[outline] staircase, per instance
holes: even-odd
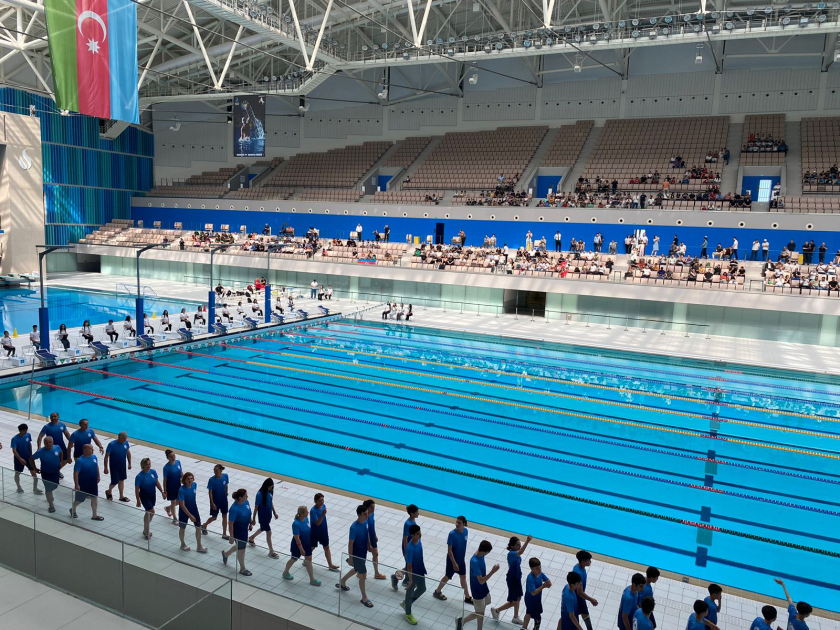
[[[549,128],[542,141],[538,147],[531,160],[524,170],[518,184],[518,189],[523,190],[527,190],[536,171],[541,164],[544,157],[553,144],[560,130],[559,128]]]
[[[249,186],[251,188],[255,188],[261,186],[262,182],[269,178],[273,174],[278,172],[285,168],[289,163],[289,159],[285,159],[273,169],[269,168],[266,169],[256,177],[250,181]]]
[[[413,175],[425,161],[428,157],[438,146],[443,140],[443,136],[439,136],[431,138],[432,139],[425,149],[420,153],[414,161],[400,176],[404,180],[405,178]],[[402,190],[402,180],[395,187],[391,187],[392,190]]]
[[[785,184],[781,194],[788,197],[802,197],[802,147],[800,133],[800,122],[786,122],[785,131],[786,135],[785,140],[789,148],[785,162]]]
[[[389,147],[371,167],[364,175],[361,179],[357,181],[354,188],[358,189],[367,182],[375,171],[384,166],[391,155],[401,146],[402,142],[396,142]],[[376,190],[374,186],[374,190],[366,194],[372,194]]]
[[[739,183],[741,178],[740,167],[741,145],[743,130],[743,124],[730,124],[726,145],[730,152],[730,162],[728,166],[723,166],[721,170],[721,192],[725,194],[730,192],[735,193],[740,193],[740,188]]]
[[[573,191],[576,182],[585,169],[590,157],[602,134],[604,127],[593,127],[583,146],[578,159],[562,180],[561,191]]]

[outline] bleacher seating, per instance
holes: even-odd
[[[360,198],[364,196],[364,191],[353,189],[333,189],[327,188],[325,189],[305,189],[296,195],[298,199],[310,201],[325,201],[348,202],[358,202]]]
[[[386,161],[385,166],[408,168],[429,144],[433,138],[429,137],[410,137],[405,139],[395,151],[390,155]]]
[[[190,236],[191,232],[179,230],[152,228],[139,228],[133,227],[133,220],[117,220],[113,221],[77,242],[82,244],[95,245],[136,245],[157,244],[166,242],[175,243],[183,236]]]
[[[373,141],[359,145],[330,150],[322,153],[306,153],[296,155],[289,159],[287,166],[267,178],[262,184],[261,188],[287,188],[291,187],[328,188],[354,188],[365,174],[382,156],[393,143],[384,141]]]
[[[823,173],[840,163],[840,117],[822,117],[820,118],[803,118],[800,124],[801,158],[803,175],[810,172]],[[825,182],[813,181],[803,181],[802,193],[840,193],[840,185],[836,184],[836,176]]]
[[[783,204],[782,208],[771,205],[770,210],[772,212],[809,213],[840,213],[840,199],[833,197],[815,195],[804,197],[779,197],[780,205]]]
[[[326,255],[322,259],[329,262],[354,263],[360,258],[371,260],[370,254],[376,257],[376,266],[393,266],[400,260],[407,250],[408,245],[397,243],[363,243],[355,247],[349,247],[345,245],[330,244],[325,245]]]
[[[741,141],[741,147],[736,148],[731,147],[730,152],[740,150],[750,143],[750,137],[771,137],[776,140],[782,140],[785,136],[785,114],[761,114],[759,115],[749,115],[745,116]],[[747,151],[741,153],[741,164],[745,166],[780,166],[785,163],[786,153],[778,151]]]
[[[481,190],[492,189],[496,186],[500,174],[507,178],[522,174],[548,131],[546,126],[503,127],[493,131],[471,132],[451,132],[446,134],[443,140],[428,156],[408,182],[403,183],[403,189],[430,190]]]
[[[424,205],[434,205],[435,201],[426,198],[436,195],[439,201],[443,196],[443,191],[404,191],[396,190],[394,191],[377,191],[374,195],[373,200],[377,203]]]
[[[238,164],[233,167],[225,167],[221,168],[216,171],[205,171],[199,175],[194,175],[187,178],[183,183],[188,186],[207,186],[224,185],[237,173],[246,167],[242,164]]]
[[[554,141],[542,161],[542,167],[561,167],[574,165],[594,125],[594,120],[584,120],[571,125],[564,125],[560,127]]]
[[[724,148],[728,134],[729,120],[727,116],[683,118],[608,120],[582,176],[592,182],[598,177],[608,180],[618,180],[621,190],[649,191],[662,189],[662,183],[629,184],[629,181],[649,172],[659,171],[661,177],[674,176],[680,179],[685,170],[694,167],[707,167],[713,171],[720,171],[723,167],[722,161],[715,164],[705,164],[706,155]],[[693,179],[687,184],[677,183],[670,186],[672,191],[704,190],[709,186],[698,179]],[[686,169],[670,169],[670,158],[679,156],[684,160]]]
[[[213,186],[193,185],[189,186],[181,185],[160,185],[152,188],[148,194],[149,196],[164,197],[176,197],[181,198],[185,197],[208,198],[216,198],[223,197],[230,190],[225,186]]]
[[[94,245],[99,245],[108,244],[112,238],[114,238],[125,230],[132,227],[134,224],[132,220],[128,219],[115,219],[78,241],[80,243]]]
[[[264,200],[268,199],[287,200],[293,196],[294,192],[294,188],[264,188],[259,187],[255,188],[249,188],[236,190],[227,195],[228,199],[251,200]]]

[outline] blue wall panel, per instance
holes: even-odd
[[[535,193],[535,198],[545,198],[548,194],[549,189],[555,192],[558,190],[562,176],[556,175],[552,175],[548,176],[537,176],[537,187]]]

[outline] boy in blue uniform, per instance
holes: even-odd
[[[113,500],[112,490],[117,485],[119,492],[119,500],[123,502],[129,502],[130,500],[124,493],[124,485],[127,478],[127,471],[132,468],[131,459],[130,446],[127,440],[127,432],[122,432],[118,434],[118,439],[109,443],[106,452],[104,462],[104,473],[108,475],[110,466],[110,483],[108,489],[105,494],[108,500]]]
[[[485,557],[492,549],[492,544],[485,540],[480,543],[477,551],[470,560],[470,589],[472,593],[475,612],[456,619],[456,630],[461,630],[466,623],[474,619],[476,620],[478,630],[482,630],[485,610],[491,602],[490,592],[487,582],[500,568],[498,564],[494,565],[488,574],[486,570]]]
[[[417,525],[412,525],[409,530],[411,538],[406,549],[406,559],[409,584],[404,601],[402,605],[405,611],[405,619],[412,625],[417,625],[418,621],[412,613],[412,604],[426,592],[426,569],[424,563],[421,536],[421,528]]]
[[[646,582],[639,596],[639,602],[649,597],[652,599],[654,598],[653,585],[657,582],[661,572],[655,567],[647,567],[646,574]],[[657,626],[655,618],[652,613],[649,616],[649,620],[654,630],[655,630]]]
[[[708,586],[709,597],[708,595],[704,600],[708,607],[707,619],[713,624],[717,624],[718,619],[718,615],[722,607],[722,587],[713,583]]]
[[[582,583],[582,579],[579,573],[572,571],[567,574],[567,584],[562,591],[561,600],[561,618],[558,624],[558,630],[583,630],[578,619],[579,612],[578,605],[581,600],[579,595],[581,590]]]
[[[32,454],[32,440],[31,436],[28,432],[28,425],[21,423],[18,427],[18,434],[12,437],[11,442],[11,446],[15,473],[14,478],[17,488],[18,493],[25,492],[20,484],[20,474],[25,468],[29,470],[33,480],[33,492],[40,495],[42,492],[38,487],[38,478],[35,472],[34,467],[30,462],[30,458]]]
[[[363,505],[359,505],[356,510],[358,519],[351,525],[349,532],[348,551],[348,564],[353,568],[345,574],[335,586],[342,591],[349,591],[350,587],[346,586],[347,579],[357,574],[362,599],[360,600],[363,605],[369,608],[373,607],[372,602],[367,598],[365,585],[366,573],[366,558],[368,550],[369,537],[367,525],[368,509]]]
[[[222,514],[222,536],[226,538],[228,529],[228,491],[229,479],[227,474],[223,472],[225,467],[219,463],[214,466],[214,474],[208,481],[207,487],[210,506],[210,517],[202,526],[202,534],[207,535],[208,526],[217,519],[219,514]]]
[[[70,435],[64,423],[60,422],[58,413],[54,412],[50,414],[49,421],[41,430],[38,436],[37,445],[39,450],[42,446],[42,441],[47,437],[51,437],[55,446],[59,447],[62,453],[62,459],[70,462],[65,442],[65,438],[70,439]],[[63,480],[63,474],[59,472],[59,478]]]
[[[408,517],[404,524],[402,542],[402,553],[405,559],[406,549],[411,537],[409,531],[411,526],[416,524],[416,520],[419,515],[419,508],[415,504],[411,504],[406,507]],[[391,582],[393,590],[398,590],[396,573],[391,575]],[[408,576],[406,575],[403,580],[403,586],[408,587]]]
[[[632,621],[633,615],[639,604],[639,595],[647,581],[641,573],[634,573],[631,579],[631,585],[625,588],[622,595],[618,615],[618,630],[632,630]]]
[[[447,551],[445,575],[440,581],[438,586],[433,593],[434,598],[444,601],[448,598],[441,592],[444,585],[458,573],[460,582],[465,594],[464,602],[472,603],[466,579],[466,564],[465,557],[468,539],[467,520],[463,515],[456,518],[455,529],[450,531],[447,541]]]
[[[70,509],[71,518],[78,518],[76,508],[89,498],[92,511],[92,521],[104,521],[103,517],[97,515],[98,499],[98,485],[100,481],[100,477],[97,458],[93,453],[93,446],[89,444],[84,444],[82,457],[78,458],[74,466],[74,487],[76,491],[74,500]]]
[[[694,613],[690,616],[686,625],[686,630],[705,630],[705,628],[709,628],[712,630],[718,630],[718,627],[707,619],[708,610],[708,606],[705,601],[700,600],[696,600],[693,606]]]
[[[363,502],[363,505],[368,511],[367,523],[369,536],[369,548],[371,552],[373,567],[374,565],[374,579],[381,580],[387,579],[387,576],[379,572],[378,555],[378,539],[375,528],[375,511],[376,505],[373,499],[368,499]]]
[[[773,580],[782,587],[786,598],[788,602],[788,607],[789,617],[787,630],[808,630],[808,626],[805,620],[811,615],[813,609],[811,605],[803,601],[794,604],[784,582],[780,577]]]
[[[768,605],[762,606],[762,616],[755,618],[750,627],[750,630],[772,630],[772,624],[776,621],[777,613],[775,607]]]
[[[551,587],[552,583],[541,570],[541,561],[537,558],[533,557],[529,561],[530,572],[526,580],[526,584],[524,596],[524,601],[526,609],[526,613],[522,625],[523,629],[527,628],[531,619],[534,619],[535,623],[534,630],[539,630],[541,623],[541,616],[543,611],[542,602],[542,591],[547,588]]]
[[[95,434],[93,430],[89,428],[89,423],[85,418],[79,421],[79,429],[73,432],[70,436],[68,445],[68,449],[72,450],[72,457],[77,459],[83,455],[83,447],[87,444],[95,443],[99,449],[100,455],[104,454],[104,449]]]
[[[319,544],[323,547],[329,570],[336,572],[341,568],[337,565],[333,564],[330,547],[327,521],[326,517],[327,511],[325,504],[325,497],[321,492],[314,495],[314,506],[309,510],[310,524],[311,549],[317,548]]]
[[[54,440],[50,435],[43,439],[44,445],[31,455],[30,460],[31,469],[36,473],[40,473],[44,483],[45,494],[49,507],[48,511],[53,514],[56,510],[55,509],[53,498],[53,492],[60,482],[60,470],[66,463],[60,447],[54,444]],[[40,461],[41,465],[40,469],[35,466],[35,460]]]
[[[587,630],[592,630],[592,626],[589,614],[587,602],[591,603],[594,607],[598,606],[598,601],[586,593],[587,583],[587,568],[592,564],[592,554],[584,550],[579,550],[576,555],[577,563],[572,570],[576,573],[581,576],[581,586],[578,592],[578,613],[586,626]]]
[[[491,607],[491,614],[494,620],[498,620],[502,612],[512,607],[514,611],[512,623],[516,625],[523,624],[519,617],[519,606],[523,595],[521,563],[521,557],[532,540],[532,536],[527,536],[524,545],[517,536],[512,536],[507,547],[507,558],[508,570],[506,576],[506,582],[508,591],[506,603],[498,608]]]
[[[652,614],[655,606],[654,598],[650,596],[647,596],[642,598],[640,605],[633,615],[632,630],[653,630],[654,627]]]

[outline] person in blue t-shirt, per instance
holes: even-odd
[[[646,582],[645,576],[639,573],[634,573],[631,579],[631,585],[625,588],[622,595],[618,615],[618,626],[619,630],[631,630],[633,615],[639,603],[639,595],[643,589]]]
[[[151,468],[151,461],[148,457],[141,460],[141,472],[136,475],[135,480],[135,490],[136,506],[144,508],[144,519],[143,534],[144,538],[148,540],[153,536],[150,530],[150,524],[155,513],[154,507],[156,502],[156,491],[160,491],[163,496],[164,491],[158,478],[157,472]]]
[[[169,505],[165,506],[166,515],[171,517],[174,525],[178,524],[176,509],[178,506],[178,494],[181,484],[181,480],[183,472],[180,461],[176,459],[176,453],[170,449],[166,449],[165,454],[167,461],[162,470],[163,480],[164,498],[169,501]]]
[[[512,607],[514,609],[513,624],[519,625],[523,622],[519,618],[519,612],[520,602],[523,596],[521,562],[521,557],[532,540],[532,536],[527,536],[524,545],[517,536],[512,536],[509,541],[507,549],[507,558],[508,570],[506,576],[506,580],[508,592],[506,603],[498,608],[491,607],[491,614],[494,620],[498,620],[502,612]]]
[[[524,595],[524,601],[526,609],[526,613],[522,623],[522,629],[527,628],[531,619],[535,620],[535,626],[534,630],[540,630],[541,618],[543,610],[542,603],[542,591],[552,586],[551,582],[546,575],[542,572],[540,559],[533,557],[529,560],[529,565],[530,571],[527,577]]]
[[[320,586],[321,582],[314,577],[312,561],[312,533],[309,521],[309,510],[304,506],[300,506],[297,511],[296,516],[292,524],[292,538],[290,546],[290,550],[291,556],[286,565],[282,575],[283,579],[288,580],[293,580],[290,570],[296,561],[302,557],[304,558],[304,565],[309,576],[310,584],[314,586]]]
[[[652,596],[646,596],[641,601],[638,608],[633,615],[632,630],[653,630],[652,614],[655,607],[655,602]]]
[[[179,510],[179,532],[180,546],[181,550],[187,552],[191,551],[190,547],[186,545],[185,539],[186,529],[188,524],[192,524],[195,534],[198,553],[207,553],[207,548],[202,546],[201,541],[202,534],[200,517],[197,505],[197,485],[195,482],[193,473],[185,472],[182,477],[182,484],[178,492]]]
[[[233,544],[228,550],[222,552],[223,563],[227,565],[229,556],[236,552],[239,565],[239,573],[247,577],[253,575],[245,566],[245,556],[247,544],[248,532],[254,527],[251,522],[252,514],[246,489],[238,489],[231,494],[233,502],[229,510],[229,527]]]
[[[347,580],[355,574],[358,578],[361,595],[361,603],[368,608],[372,608],[373,604],[367,597],[365,585],[366,575],[366,559],[368,550],[369,536],[367,524],[368,514],[368,508],[363,504],[356,507],[357,519],[350,527],[349,534],[347,563],[352,567],[335,586],[342,591],[349,591],[350,587],[346,585]]]
[[[750,630],[772,630],[772,626],[777,617],[777,611],[774,606],[766,605],[761,609],[762,616],[754,619],[750,626]]]
[[[598,606],[598,601],[586,593],[587,583],[587,569],[592,563],[592,554],[585,550],[579,550],[576,555],[577,563],[572,570],[581,576],[581,585],[578,594],[578,614],[588,630],[592,630],[592,625],[589,614],[587,602],[592,604],[594,607]]]
[[[259,521],[259,528],[249,538],[248,543],[255,547],[255,540],[258,535],[265,531],[267,544],[269,551],[268,556],[274,559],[280,558],[278,554],[274,551],[272,542],[271,525],[272,518],[277,519],[278,515],[273,503],[274,481],[270,478],[266,478],[256,496],[254,511],[252,517],[252,525]]]
[[[59,447],[62,452],[62,458],[70,464],[69,454],[66,447],[65,438],[69,441],[70,435],[64,423],[60,422],[58,413],[54,412],[50,414],[49,421],[41,430],[38,436],[37,443],[38,450],[42,447],[42,441],[48,436],[53,438],[54,445]],[[63,474],[59,472],[59,478],[63,480]]]
[[[704,600],[708,607],[707,619],[712,623],[717,624],[718,619],[718,615],[722,607],[722,587],[713,583],[708,586],[709,597],[708,595]]]
[[[419,516],[419,508],[415,504],[411,504],[406,507],[408,517],[403,526],[402,547],[402,554],[405,559],[406,548],[411,537],[409,531],[410,527],[416,524],[416,521]],[[397,585],[398,579],[396,574],[392,574],[391,579],[393,590],[397,591]],[[402,583],[404,587],[408,587],[408,577],[406,574]]]
[[[448,550],[446,560],[445,576],[440,581],[433,594],[434,598],[444,601],[448,599],[442,592],[444,585],[458,573],[461,586],[464,592],[464,601],[472,604],[466,577],[467,562],[465,558],[468,539],[467,520],[463,515],[456,518],[455,529],[450,531],[447,541]]]
[[[335,572],[341,570],[338,565],[333,564],[329,541],[329,536],[326,516],[327,510],[325,503],[325,496],[321,493],[316,493],[314,497],[314,506],[309,510],[311,534],[311,548],[317,548],[319,544],[323,547],[329,570]]]
[[[55,444],[52,436],[46,436],[43,441],[44,446],[40,448],[30,456],[30,463],[35,473],[40,473],[42,479],[44,483],[45,496],[49,505],[48,512],[54,514],[56,510],[54,505],[53,492],[60,482],[61,468],[67,463],[63,456],[61,448]],[[37,468],[34,463],[37,459],[41,464],[40,468]]]
[[[461,630],[465,624],[474,619],[476,620],[478,630],[483,629],[484,614],[487,606],[491,603],[490,593],[487,582],[501,567],[496,563],[488,573],[486,569],[485,557],[492,549],[492,545],[489,541],[485,540],[480,543],[477,551],[470,560],[470,588],[472,595],[475,612],[456,619],[456,630]]]
[[[223,472],[226,468],[220,464],[214,465],[214,475],[208,481],[207,488],[209,497],[210,509],[210,517],[202,526],[202,533],[206,536],[209,525],[215,521],[221,512],[222,518],[222,535],[223,539],[228,539],[228,489],[229,479],[227,474]]]
[[[655,567],[650,566],[646,570],[646,582],[638,598],[639,603],[647,597],[654,598],[653,585],[657,582],[661,572]],[[651,613],[648,618],[654,630],[656,629],[657,625],[654,615]]]
[[[105,455],[103,472],[108,475],[110,467],[110,481],[108,489],[105,494],[108,500],[113,500],[112,490],[116,486],[119,491],[119,500],[123,502],[129,502],[130,500],[124,493],[124,486],[128,475],[127,471],[132,469],[130,446],[127,440],[127,432],[122,432],[118,434],[118,439],[109,443]]]
[[[409,528],[411,538],[406,549],[406,564],[409,583],[402,606],[405,611],[405,619],[411,625],[417,625],[418,621],[412,613],[412,607],[415,601],[421,597],[426,591],[426,570],[423,555],[421,527],[414,525]]]
[[[579,612],[578,605],[581,600],[579,597],[582,585],[582,579],[579,573],[571,570],[567,575],[567,584],[562,591],[561,600],[561,618],[558,624],[558,630],[583,630],[578,619]]]
[[[43,492],[38,488],[38,478],[35,472],[34,464],[33,466],[30,461],[32,453],[32,440],[31,436],[28,432],[28,427],[25,423],[18,426],[18,434],[12,437],[11,442],[11,448],[13,457],[14,477],[18,493],[23,493],[24,491],[20,483],[20,474],[26,469],[28,469],[33,479],[33,493],[40,494]]]
[[[100,481],[98,462],[91,444],[86,444],[83,448],[82,457],[78,458],[74,466],[74,482],[75,496],[70,511],[71,518],[77,518],[77,507],[89,498],[92,511],[92,521],[103,521],[104,517],[97,515],[98,501],[98,485]]]
[[[374,499],[368,499],[363,502],[364,507],[368,510],[368,515],[367,522],[369,537],[369,547],[371,554],[374,571],[374,579],[381,580],[387,579],[387,576],[379,572],[378,555],[378,539],[375,527],[375,511],[376,505]]]
[[[70,436],[68,444],[68,449],[72,451],[72,457],[77,458],[83,456],[83,449],[84,445],[94,443],[99,449],[100,455],[104,455],[104,449],[102,445],[92,429],[89,428],[88,420],[82,419],[79,423],[79,429],[73,432]]]
[[[813,609],[811,605],[803,601],[794,604],[784,582],[780,577],[773,580],[782,587],[786,598],[788,602],[788,609],[789,617],[787,630],[808,630],[808,626],[806,620],[812,613]]]
[[[708,610],[708,606],[705,601],[699,600],[695,600],[693,607],[693,611],[688,620],[686,626],[686,630],[704,630],[708,627],[712,630],[718,630],[717,626],[707,619]]]

